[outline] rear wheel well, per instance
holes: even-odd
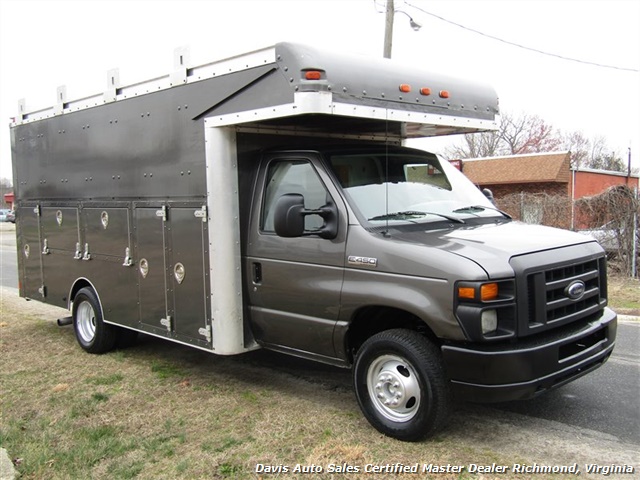
[[[359,309],[354,315],[350,324],[346,339],[347,347],[351,363],[359,349],[366,340],[376,334],[386,330],[395,329],[405,329],[415,331],[423,335],[438,345],[440,344],[436,336],[423,320],[409,312],[391,307],[379,306],[370,306]]]
[[[77,280],[72,287],[70,293],[69,299],[69,303],[73,302],[78,292],[83,288],[91,288],[95,291],[92,284],[87,280],[83,278]]]

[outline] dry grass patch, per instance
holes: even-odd
[[[636,279],[622,276],[609,276],[608,281],[609,304],[614,310],[620,314],[633,315],[640,316],[640,279]]]
[[[77,345],[71,327],[59,328],[55,322],[65,311],[4,294],[1,299],[2,325],[0,329],[1,443],[13,459],[20,459],[18,467],[23,479],[135,479],[293,478],[297,476],[259,475],[255,465],[326,465],[445,464],[539,462],[559,443],[571,445],[570,437],[544,438],[539,445],[542,458],[529,455],[531,424],[511,425],[502,423],[503,414],[481,409],[455,416],[450,429],[430,441],[414,444],[403,443],[380,435],[362,417],[351,389],[349,372],[260,352],[234,357],[221,357],[144,336],[137,347],[101,355],[88,355]],[[438,480],[483,478],[474,474],[438,474]],[[334,476],[345,479],[373,478],[363,472]],[[304,479],[333,478],[326,473],[305,475]],[[393,479],[416,478],[416,475],[393,475]],[[553,462],[570,459],[553,457]],[[501,478],[525,478],[514,475]]]

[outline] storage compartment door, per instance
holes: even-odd
[[[43,247],[40,238],[40,227],[39,222],[38,207],[31,206],[19,208],[17,213],[18,233],[18,241],[20,273],[20,291],[22,296],[29,298],[40,300],[44,300],[46,291],[44,285],[41,254]]]
[[[173,296],[173,310],[175,317],[175,333],[181,341],[205,346],[210,345],[209,301],[206,286],[208,278],[208,257],[206,224],[199,215],[202,210],[194,207],[183,208],[173,206],[170,211],[168,224],[171,237],[169,275],[170,273],[170,290]]]
[[[131,293],[136,291],[136,267],[131,256],[130,233],[130,214],[128,208],[105,205],[100,207],[85,207],[82,212],[84,231],[84,241],[85,249],[90,255],[90,261],[81,262],[87,276],[93,283],[100,295],[105,320],[136,328],[138,327],[139,316],[137,310],[132,307],[132,297]],[[155,223],[161,223],[160,219]]]
[[[169,335],[171,328],[167,305],[166,291],[167,287],[165,274],[167,266],[165,262],[165,248],[163,210],[161,206],[148,208],[136,208],[135,212],[136,240],[136,263],[139,292],[139,304],[140,320],[144,329],[156,334]]]
[[[74,280],[83,275],[81,258],[80,253],[81,249],[78,226],[78,210],[74,207],[42,207],[40,220],[43,250],[42,255],[44,278],[49,302],[64,308],[68,306],[68,296]]]

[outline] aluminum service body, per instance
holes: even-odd
[[[90,283],[99,294],[106,321],[227,355],[256,347],[243,318],[242,275],[238,202],[236,132],[257,132],[263,136],[327,137],[399,143],[405,138],[496,129],[497,97],[493,89],[408,68],[399,72],[397,66],[387,60],[326,54],[313,48],[285,43],[266,49],[198,67],[188,67],[188,51],[175,51],[175,71],[169,75],[130,86],[120,86],[118,70],[108,71],[106,92],[88,98],[68,101],[65,87],[58,87],[56,106],[27,113],[24,100],[19,103],[19,114],[11,128],[15,186],[19,219],[21,295],[66,307],[80,286]],[[398,92],[397,77],[417,87],[427,82],[434,93],[430,96]],[[327,71],[327,79],[311,83],[300,76],[308,69]],[[185,271],[184,284],[175,283],[172,270],[179,263]],[[455,103],[436,94],[445,89],[457,92]],[[138,295],[139,313],[132,316],[131,304]],[[140,273],[141,261],[148,273]]]

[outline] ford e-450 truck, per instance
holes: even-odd
[[[131,341],[140,332],[221,355],[232,355],[263,348],[352,369],[356,399],[369,422],[382,433],[410,442],[430,436],[446,423],[454,396],[479,403],[525,399],[578,378],[602,365],[613,351],[617,316],[607,306],[606,255],[596,241],[572,232],[516,222],[499,210],[459,171],[433,154],[404,146],[408,139],[497,129],[498,99],[494,89],[473,80],[454,78],[388,60],[336,54],[300,44],[282,44],[197,67],[190,66],[185,50],[177,50],[171,74],[129,86],[120,85],[118,70],[108,71],[106,90],[91,97],[71,101],[61,86],[54,107],[30,112],[23,100],[10,127],[16,201],[20,296],[67,308],[79,343],[89,353],[103,353]]]

